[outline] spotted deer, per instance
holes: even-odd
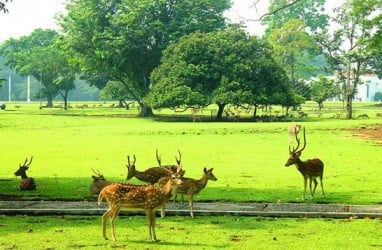
[[[194,217],[193,204],[193,197],[206,187],[208,180],[217,181],[217,179],[214,175],[213,172],[213,168],[208,169],[204,168],[204,172],[202,178],[198,180],[196,179],[189,178],[183,177],[180,178],[181,182],[177,187],[176,191],[175,189],[175,193],[174,202],[176,199],[177,194],[178,194],[182,195],[182,199],[183,199],[183,195],[187,195],[189,199],[190,216],[193,218]],[[164,180],[166,179],[164,177],[160,182],[159,184],[160,186],[165,184]]]
[[[90,193],[97,196],[104,187],[109,185],[113,183],[111,182],[106,180],[102,173],[98,170],[95,171],[93,168],[92,170],[95,175],[92,175],[92,179],[93,179],[92,183],[90,185]]]
[[[23,191],[26,190],[35,190],[36,188],[36,184],[34,179],[30,177],[27,177],[26,172],[29,168],[32,162],[33,159],[33,155],[28,162],[28,158],[27,157],[23,164],[24,165],[19,164],[19,169],[13,174],[16,176],[20,176],[21,178],[18,188]]]
[[[108,210],[102,215],[102,234],[105,240],[107,239],[106,232],[106,223],[108,219],[110,219],[112,240],[115,241],[114,222],[115,219],[121,209],[134,210],[145,210],[149,233],[149,241],[157,241],[155,230],[155,214],[158,209],[163,207],[169,200],[173,191],[181,182],[181,180],[170,174],[166,182],[163,186],[143,185],[137,185],[122,183],[117,183],[107,186],[101,190],[98,199],[98,204],[100,204],[105,198],[108,204]]]
[[[323,196],[325,197],[323,186],[323,181],[322,183],[323,175],[324,165],[322,161],[318,158],[310,159],[303,161],[300,158],[302,152],[306,146],[306,140],[305,127],[303,127],[303,133],[304,143],[301,149],[300,146],[300,141],[296,132],[295,137],[297,144],[296,148],[289,146],[289,158],[285,164],[286,168],[294,164],[297,168],[297,169],[302,175],[304,179],[304,191],[302,199],[305,199],[306,190],[307,186],[307,180],[309,180],[309,184],[311,197],[313,199],[314,194],[318,183],[316,178],[319,177]],[[312,181],[314,182],[314,187],[312,191]]]
[[[128,158],[128,163],[126,166],[128,170],[127,178],[126,179],[128,180],[134,177],[135,177],[141,181],[144,182],[154,185],[155,184],[163,177],[169,177],[170,174],[175,172],[179,175],[180,173],[180,175],[184,174],[184,170],[178,170],[178,168],[181,168],[181,155],[179,150],[179,152],[180,158],[175,157],[177,162],[177,165],[170,165],[162,166],[161,163],[161,159],[158,154],[158,151],[157,154],[157,159],[159,166],[149,168],[144,171],[138,171],[135,166],[136,159],[134,155],[134,159],[132,163],[130,161],[129,155]]]

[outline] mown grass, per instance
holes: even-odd
[[[66,111],[55,109],[47,109],[39,110],[35,104],[25,104],[19,108],[10,108],[0,113],[0,131],[2,149],[0,164],[0,193],[43,199],[89,199],[89,185],[91,181],[92,168],[102,171],[108,180],[125,181],[127,155],[137,155],[136,167],[141,170],[156,165],[155,152],[157,148],[162,155],[162,163],[174,163],[177,150],[181,150],[183,167],[186,171],[186,176],[197,178],[201,177],[203,167],[213,167],[218,182],[209,182],[207,187],[195,200],[202,200],[266,202],[297,202],[302,193],[303,179],[294,166],[287,168],[283,166],[288,157],[289,140],[287,130],[290,122],[259,123],[249,122],[163,122],[163,120],[131,117],[136,110],[127,110],[102,108],[73,109]],[[382,149],[377,142],[360,138],[353,135],[352,129],[371,126],[382,121],[371,114],[379,111],[373,104],[365,104],[354,112],[370,113],[370,119],[350,120],[323,118],[318,119],[314,117],[298,121],[306,127],[307,135],[307,146],[301,159],[320,157],[325,162],[324,185],[327,197],[323,198],[319,189],[314,202],[368,204],[381,203],[380,178],[382,171]],[[36,191],[18,191],[16,187],[19,180],[13,174],[26,157],[35,157],[27,175],[36,178],[38,186]],[[331,108],[326,108],[328,113],[339,107],[337,103]],[[313,113],[318,112],[307,105],[304,109]],[[132,183],[140,183],[133,178]]]
[[[2,237],[0,244],[0,249],[335,249],[377,249],[382,247],[381,239],[382,235],[382,221],[366,219],[362,220],[342,219],[275,218],[220,216],[198,216],[193,219],[175,216],[157,220],[157,236],[160,241],[155,243],[148,242],[148,230],[144,216],[120,217],[116,220],[116,242],[103,240],[101,232],[101,221],[99,217],[79,216],[31,216],[1,216],[0,221],[0,233]],[[106,232],[110,236],[109,227]]]
[[[218,181],[212,182],[197,196],[196,200],[260,202],[305,202],[367,204],[381,203],[380,178],[382,172],[381,143],[354,136],[353,128],[372,127],[382,122],[374,116],[381,109],[370,103],[356,106],[356,113],[367,113],[371,119],[349,121],[330,118],[344,111],[339,103],[330,103],[320,115],[311,102],[302,107],[309,114],[308,118],[273,123],[235,122],[227,118],[227,122],[191,122],[192,118],[171,119],[163,118],[148,119],[136,118],[136,110],[125,110],[94,106],[86,109],[74,108],[68,111],[56,109],[39,110],[36,104],[23,104],[18,108],[8,105],[7,110],[0,112],[0,140],[2,149],[0,155],[0,194],[20,195],[30,199],[91,199],[88,187],[91,181],[92,168],[100,170],[109,180],[125,181],[126,173],[125,162],[128,154],[137,156],[137,168],[141,170],[156,165],[155,148],[159,149],[164,163],[173,163],[178,149],[183,153],[182,160],[186,175],[197,178],[201,176],[203,167],[213,167]],[[116,221],[116,232],[117,242],[105,241],[101,236],[101,216],[4,216],[0,217],[0,249],[207,249],[381,249],[382,223],[381,219],[328,219],[240,217],[232,216],[198,216],[193,219],[188,217],[172,216],[157,219],[156,231],[160,243],[149,243],[147,225],[144,216],[120,216]],[[323,198],[318,190],[315,199],[303,201],[296,199],[302,195],[302,178],[294,167],[287,168],[283,166],[287,159],[289,139],[286,130],[292,121],[298,121],[306,126],[308,144],[302,158],[320,157],[325,162],[324,184],[327,197]],[[21,162],[31,155],[34,159],[28,174],[36,179],[39,188],[35,191],[17,191],[18,180],[13,174]],[[162,115],[172,114],[170,110],[161,110]],[[208,120],[209,111],[205,111],[204,120]]]

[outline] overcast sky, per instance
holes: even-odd
[[[12,37],[17,38],[24,35],[29,35],[35,28],[52,29],[58,29],[58,26],[54,18],[55,14],[64,12],[64,0],[12,0],[12,2],[8,2],[7,6],[9,10],[8,14],[0,13],[0,43]],[[233,5],[231,10],[226,14],[230,19],[238,21],[239,20],[249,19],[256,20],[267,11],[268,0],[260,0],[256,8],[250,6],[256,1],[254,0],[233,0]],[[257,22],[248,22],[248,31],[253,34],[261,35],[265,29]],[[343,0],[328,0],[331,5],[335,3],[343,2]]]

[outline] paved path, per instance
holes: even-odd
[[[333,204],[290,203],[229,203],[211,202],[207,203],[195,202],[194,209],[195,216],[200,215],[224,215],[247,216],[293,217],[309,217],[352,218],[382,218],[382,205],[355,205]],[[60,201],[0,201],[0,214],[18,214],[41,215],[61,214],[84,215],[100,215],[104,213],[107,207],[106,201],[99,206],[95,201],[68,202]],[[184,215],[189,216],[188,202],[176,202],[178,203],[169,202],[166,208],[166,215]],[[131,211],[121,213],[132,213]]]

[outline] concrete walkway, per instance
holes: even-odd
[[[194,205],[194,212],[195,216],[202,215],[224,215],[247,216],[291,217],[319,217],[342,218],[382,218],[382,205],[355,205],[333,204],[288,203],[229,203],[211,202],[207,203],[197,202]],[[99,207],[96,201],[66,201],[0,201],[0,214],[46,215],[59,214],[84,215],[102,215],[108,207],[105,201]],[[176,215],[189,216],[188,202],[176,202],[178,203],[169,202],[166,208],[166,215]],[[138,214],[143,212],[122,211],[121,214],[133,213]]]

